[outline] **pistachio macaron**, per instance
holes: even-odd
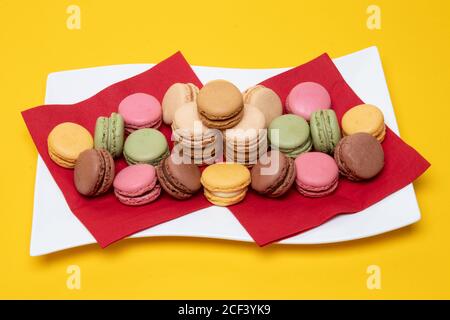
[[[311,135],[313,143],[314,149],[321,152],[331,154],[334,152],[335,147],[341,138],[341,133],[339,123],[336,114],[333,110],[329,109],[327,110],[321,110],[313,112],[311,116],[310,123]]]
[[[156,166],[170,154],[168,144],[166,138],[160,131],[149,128],[137,130],[130,134],[125,141],[123,153],[126,161],[129,165],[140,164],[149,164]]]
[[[268,129],[268,136],[272,149],[277,149],[289,157],[294,158],[305,152],[312,150],[312,142],[310,134],[310,128],[306,120],[299,116],[291,114],[287,114],[274,119],[271,123]]]
[[[123,146],[124,140],[124,122],[123,118],[120,114],[116,113],[112,113],[110,117],[99,117],[96,122],[94,138],[94,143],[95,149],[102,149],[107,150],[114,159],[122,155]]]

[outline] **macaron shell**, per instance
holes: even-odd
[[[301,194],[306,197],[314,198],[318,198],[327,196],[331,194],[337,189],[338,185],[338,179],[336,179],[336,181],[329,186],[320,189],[312,188],[309,186],[304,186],[300,184],[297,184],[296,187],[297,191]]]
[[[250,105],[254,106],[260,110],[263,114],[265,118],[265,127],[268,127],[273,120],[278,117],[282,115],[283,111],[282,103],[278,95],[272,90],[261,85],[257,85],[245,91],[243,95],[244,101],[244,105]]]
[[[208,201],[212,203],[217,206],[227,207],[238,203],[242,201],[245,197],[247,192],[247,189],[246,189],[237,195],[233,197],[220,197],[216,196],[212,193],[206,189],[205,188],[204,194]]]
[[[113,158],[117,158],[122,154],[124,141],[124,121],[122,115],[113,112],[108,120],[109,125],[108,126],[108,139],[107,150],[109,151]]]
[[[201,120],[206,126],[206,127],[220,130],[224,130],[235,126],[242,120],[244,113],[243,108],[236,112],[238,113],[232,114],[229,118],[223,119],[213,119],[208,115],[204,113],[199,113],[199,116]]]
[[[259,109],[251,105],[244,106],[244,113],[242,118],[240,122],[235,126],[226,130],[225,133],[225,139],[232,139],[241,142],[247,140],[256,139],[259,135],[261,130],[264,130],[266,127],[265,123],[266,123],[264,115]]]
[[[149,191],[148,192],[138,196],[132,197],[128,197],[121,194],[116,191],[115,194],[119,201],[124,204],[130,206],[138,206],[145,205],[154,201],[160,196],[161,190],[161,186],[157,184]]]
[[[331,106],[331,99],[329,94],[327,90],[321,85],[317,83],[313,82],[304,82],[296,85],[290,92],[286,101],[286,106],[289,112],[300,116],[309,121],[311,114],[315,111],[323,109],[329,109]]]
[[[103,176],[102,183],[99,188],[95,195],[100,195],[106,193],[112,187],[115,176],[115,164],[113,159],[111,155],[107,150],[101,149],[102,150],[98,150],[99,154],[102,158],[102,162],[104,163],[105,167],[105,171]]]
[[[48,143],[49,155],[59,165],[63,164],[65,166],[69,168],[73,168],[76,160],[82,151],[93,148],[93,139],[88,130],[78,124],[67,122],[57,125],[50,133],[47,141]]]
[[[163,120],[165,124],[172,124],[176,111],[183,105],[187,103],[196,101],[199,90],[196,86],[190,83],[187,84],[183,83],[175,83],[166,92],[162,101]]]
[[[376,137],[377,135],[381,134],[385,126],[383,113],[376,107],[372,105],[364,104],[352,108],[345,113],[342,119],[342,127],[345,135],[351,135],[355,133],[364,132],[372,135]]]
[[[108,145],[109,133],[108,134],[109,126],[109,119],[106,117],[98,117],[96,121],[94,139],[94,145],[95,149],[108,149]]]
[[[161,106],[159,102],[156,98],[151,95],[143,93],[136,93],[126,97],[119,105],[118,110],[119,113],[123,118],[126,125],[137,126],[141,127],[144,126],[148,126],[155,123],[155,122],[159,122],[162,116],[162,110]]]
[[[232,192],[240,190],[248,186],[251,182],[250,171],[244,166],[240,164],[232,163],[219,163],[208,166],[203,172],[201,178],[201,182],[203,186],[212,192],[218,191],[219,192],[221,191]]]
[[[228,81],[222,80],[215,80],[207,83],[201,88],[197,97],[197,101],[199,113],[208,119],[213,120],[221,120],[228,119],[240,113],[243,107],[243,98],[241,93],[237,87]]]

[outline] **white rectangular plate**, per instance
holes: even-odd
[[[284,244],[319,244],[346,241],[368,237],[383,233],[409,225],[420,220],[420,213],[412,184],[404,188],[358,214],[339,216],[316,228],[280,242]],[[62,194],[41,158],[38,155],[35,190],[34,207],[30,254],[36,256],[96,242],[92,236],[71,212]],[[49,75],[47,82],[46,104],[71,104],[88,98],[107,86],[145,71],[153,65],[119,65],[53,73]],[[374,104],[380,107],[384,113],[386,122],[394,132],[399,133],[379,54],[376,47],[372,47],[334,60],[338,68],[348,83],[365,102]],[[170,236],[181,236],[215,238],[242,241],[253,241],[249,235],[227,208],[209,207],[132,235],[135,237]],[[206,67],[194,67],[195,71],[203,83],[213,79],[221,78],[230,80],[243,90],[268,78],[289,69],[241,69]]]

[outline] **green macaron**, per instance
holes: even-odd
[[[96,149],[105,149],[111,154],[113,158],[119,157],[122,153],[124,141],[124,121],[121,115],[117,113],[112,113],[110,117],[99,117],[96,122],[94,140],[94,145]]]
[[[313,113],[310,120],[311,133],[314,149],[321,152],[332,154],[334,151],[335,147],[341,138],[341,133],[338,120],[334,111],[329,109],[327,110],[320,110]]]
[[[277,149],[291,158],[295,158],[301,154],[310,151],[312,148],[312,143],[309,126],[306,120],[299,116],[291,114],[286,114],[274,119],[269,126],[268,134],[268,138],[273,149]]]
[[[149,164],[156,166],[157,165],[170,154],[168,144],[166,138],[160,131],[153,129],[146,128],[137,130],[130,134],[127,138],[124,145],[124,155],[125,159],[129,165],[132,165],[140,163]]]

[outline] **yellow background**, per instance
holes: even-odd
[[[450,187],[449,135],[450,31],[450,2],[446,0],[408,1],[395,0],[245,1],[217,0],[195,1],[55,1],[46,0],[34,1],[0,0],[0,103],[2,115],[0,173],[0,298],[367,298],[450,298]],[[212,240],[173,238],[126,240],[103,250],[94,245],[40,257],[29,257],[29,251],[36,159],[37,154],[19,111],[44,102],[46,75],[55,71],[113,64],[158,62],[180,49],[192,64],[237,67],[282,67],[300,64],[324,52],[337,57],[372,45],[379,46],[402,136],[432,163],[432,168],[414,184],[424,219],[416,225],[378,237],[342,244],[286,247],[277,245],[261,248],[251,244]],[[372,4],[380,5],[382,15],[382,30],[372,31],[366,27],[366,8]],[[380,266],[382,274],[382,290],[368,290],[366,268],[373,264]],[[68,290],[66,268],[73,264],[81,267],[82,290]],[[81,30],[68,30],[66,9],[71,3],[81,7]]]

